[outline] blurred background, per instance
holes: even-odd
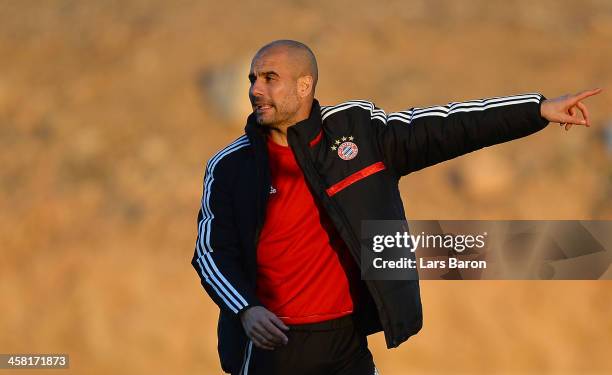
[[[274,39],[289,38],[307,43],[318,57],[320,76],[317,97],[324,106],[355,98],[371,100],[389,112],[412,107],[536,91],[550,98],[600,86],[605,92],[586,101],[592,117],[593,127],[574,127],[567,133],[555,123],[533,136],[483,150],[407,176],[401,184],[407,215],[412,219],[612,219],[612,0],[556,1],[417,0],[407,1],[324,1],[242,2],[134,0],[112,1],[0,0],[0,353],[70,353],[72,374],[221,374],[216,351],[217,308],[205,294],[191,265],[204,167],[208,157],[241,134],[248,111],[248,65],[257,48]],[[599,374],[612,372],[612,281],[422,281],[425,320],[423,330],[399,348],[387,351],[381,333],[370,337],[370,345],[382,374]]]

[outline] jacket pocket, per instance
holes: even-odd
[[[336,183],[326,189],[326,194],[330,197],[336,194],[351,185],[369,176],[386,169],[385,164],[381,161],[379,161],[361,169]]]

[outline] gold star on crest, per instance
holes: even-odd
[[[351,141],[353,141],[354,137],[353,136],[349,136],[348,140],[349,139]]]
[[[332,146],[331,149],[331,150],[335,150],[334,151],[338,148],[336,146]]]
[[[343,140],[341,141],[346,141],[347,138],[345,137],[340,138]]]
[[[336,144],[340,144],[341,143],[340,140],[336,140],[335,142]]]

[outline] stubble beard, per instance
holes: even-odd
[[[292,108],[287,108],[291,106],[286,104],[278,106],[276,104],[272,105],[271,113],[260,116],[256,114],[256,119],[258,124],[265,127],[270,128],[278,129],[280,130],[292,125],[296,122],[292,120],[299,109],[297,104]]]

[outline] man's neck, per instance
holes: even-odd
[[[295,118],[291,120],[288,124],[284,124],[276,127],[270,127],[268,133],[268,137],[275,143],[284,146],[288,146],[287,135],[287,129],[301,121],[308,119],[312,108],[312,101],[311,104],[299,115]]]
[[[269,128],[268,136],[273,142],[282,146],[288,146],[287,136],[287,132],[288,126],[287,127],[277,128]]]

